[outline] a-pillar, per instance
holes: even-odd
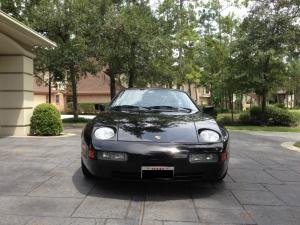
[[[0,55],[0,136],[9,136],[13,135],[18,136],[23,136],[29,134],[30,128],[30,119],[32,114],[33,108],[33,59],[23,55]]]

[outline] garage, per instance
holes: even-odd
[[[24,136],[29,133],[30,125],[30,118],[32,114],[34,102],[33,101],[33,68],[35,55],[32,53],[32,49],[37,46],[48,48],[52,48],[56,46],[55,43],[1,11],[0,12],[0,136]]]

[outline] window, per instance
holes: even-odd
[[[60,96],[58,95],[56,95],[56,103],[57,105],[60,104]]]

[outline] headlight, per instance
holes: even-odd
[[[115,134],[115,130],[111,128],[107,127],[99,127],[101,128],[97,128],[94,132],[94,135],[96,139],[105,140],[112,138]]]
[[[218,142],[220,140],[220,136],[217,132],[210,130],[205,130],[201,131],[200,135],[201,141],[210,142]]]

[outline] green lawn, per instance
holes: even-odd
[[[220,120],[222,118],[227,117],[231,118],[231,113],[218,113],[217,118],[217,120]],[[234,119],[238,119],[240,114],[241,113],[234,113],[233,115]]]
[[[298,142],[297,142],[293,145],[295,146],[299,148],[300,148],[300,141]]]
[[[241,130],[258,131],[263,131],[280,132],[300,132],[300,127],[288,127],[270,126],[257,126],[238,125],[234,126],[224,126],[229,130]]]
[[[298,120],[300,120],[300,109],[290,109],[289,111],[292,113],[297,116]]]

